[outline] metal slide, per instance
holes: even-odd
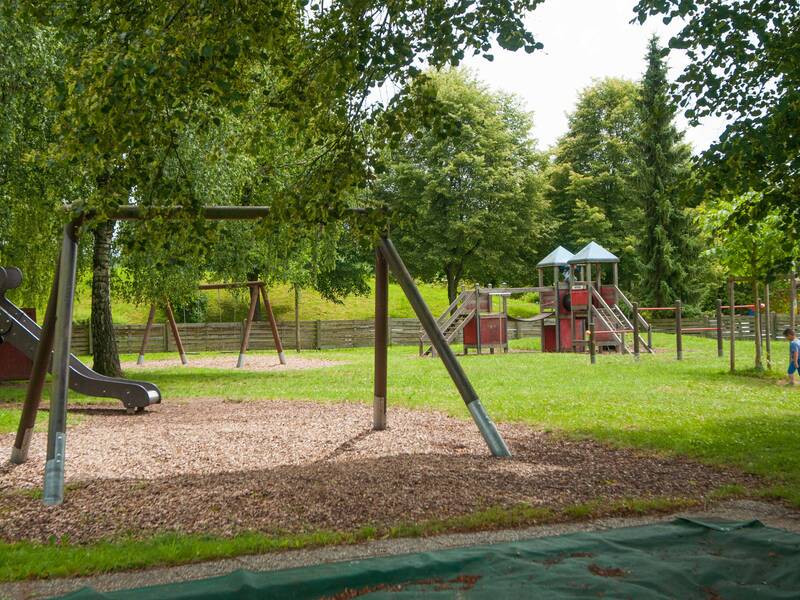
[[[162,402],[159,388],[152,383],[108,377],[95,372],[71,354],[70,361],[69,388],[87,396],[115,398],[120,400],[129,412],[140,411],[149,405]],[[5,343],[9,343],[33,360],[41,335],[41,329],[36,322],[5,297],[6,290],[17,287],[21,281],[19,270],[14,268],[0,269],[0,332]]]

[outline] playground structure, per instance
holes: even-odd
[[[762,346],[766,346],[767,367],[772,368],[771,340],[777,332],[772,332],[769,320],[762,340],[762,309],[770,315],[770,286],[766,282],[763,286],[765,303],[760,300],[760,283],[747,279],[729,279],[729,304],[724,306],[721,299],[716,300],[715,325],[683,327],[684,306],[680,300],[672,306],[642,307],[628,298],[619,287],[619,258],[595,242],[590,242],[575,255],[561,245],[537,263],[538,287],[497,288],[476,286],[471,290],[464,289],[437,320],[437,327],[448,343],[453,343],[459,334],[463,334],[464,355],[474,348],[479,355],[487,347],[492,354],[496,348],[508,352],[507,326],[510,320],[541,322],[541,348],[543,352],[589,352],[591,362],[595,363],[598,350],[631,354],[637,359],[642,352],[654,354],[652,338],[653,326],[644,316],[667,311],[675,315],[676,359],[683,360],[683,335],[712,333],[716,336],[718,357],[724,355],[724,319],[729,318],[730,338],[730,370],[735,371],[735,336],[737,309],[753,310],[756,354],[756,366],[761,364]],[[508,299],[511,295],[531,292],[539,293],[541,314],[528,319],[515,319],[507,314]],[[756,300],[750,304],[735,304],[734,292],[735,282],[750,283]],[[794,328],[797,309],[797,279],[794,273],[790,275],[790,325]],[[420,332],[419,351],[421,356],[436,354],[424,329]],[[501,299],[499,310],[494,310],[494,300],[497,296]],[[611,282],[604,281],[604,276],[610,269]]]
[[[437,326],[447,342],[452,343],[463,332],[464,352],[474,349],[480,354],[483,348],[508,350],[507,324],[510,319],[507,309],[507,299],[513,294],[539,292],[541,313],[525,321],[542,322],[542,351],[547,352],[589,352],[593,355],[597,348],[625,353],[638,352],[641,346],[648,352],[653,352],[650,337],[646,340],[641,337],[640,332],[650,332],[650,324],[639,314],[632,323],[620,307],[620,301],[630,309],[634,306],[618,287],[618,258],[595,242],[591,242],[575,255],[560,246],[536,264],[539,285],[535,287],[497,288],[476,286],[473,290],[463,290],[437,320]],[[420,355],[432,355],[434,351],[427,333],[423,330],[420,334]],[[603,266],[610,266],[613,278],[610,284],[603,282]],[[496,296],[501,298],[501,308],[497,313],[493,309],[493,300]],[[546,272],[552,270],[552,284],[546,285]],[[634,334],[627,339],[626,334]]]
[[[31,339],[30,350],[34,355],[34,364],[12,454],[17,464],[27,460],[29,442],[39,407],[48,367],[51,363],[52,378],[43,493],[43,502],[48,505],[58,505],[64,501],[65,480],[66,420],[68,391],[78,371],[71,362],[70,350],[80,231],[87,214],[77,211],[77,217],[64,225],[62,243],[44,322],[39,334]],[[374,366],[373,429],[381,430],[387,427],[388,306],[389,272],[393,274],[425,329],[492,455],[496,457],[507,457],[511,454],[505,442],[484,408],[476,392],[452,350],[439,329],[434,318],[391,240],[384,236],[378,239],[375,251],[375,343]],[[123,204],[105,216],[110,220],[140,220],[156,217],[171,219],[201,218],[215,220],[264,219],[270,217],[270,208],[266,206],[206,206],[199,212],[182,207],[142,207]],[[9,336],[21,335],[22,327],[18,321],[10,325]],[[348,214],[354,220],[366,215],[365,209],[351,209]],[[159,400],[160,394],[155,386],[147,384]]]
[[[18,268],[0,268],[0,327],[4,331],[3,340],[34,361],[25,403],[41,396],[44,383],[44,376],[51,368],[50,354],[38,350],[52,345],[53,332],[47,328],[41,329],[34,320],[6,298],[6,292],[19,286],[22,281],[22,273]],[[62,367],[68,375],[69,388],[89,396],[114,398],[120,400],[129,413],[140,412],[146,407],[161,402],[161,396],[157,387],[147,382],[108,377],[95,372],[70,353],[68,344]],[[32,430],[35,423],[35,413],[23,415],[11,459],[14,464],[24,462]],[[55,296],[52,292],[44,322],[53,321],[53,300]],[[33,373],[39,373],[38,377],[33,377]]]
[[[279,359],[281,365],[287,365],[280,336],[265,283],[260,281],[247,281],[249,282],[204,284],[198,286],[198,290],[215,290],[248,288],[250,293],[250,300],[248,313],[244,326],[236,367],[241,369],[244,365],[245,357],[249,344],[250,334],[260,300],[262,302],[270,324],[272,336]],[[170,300],[165,300],[163,304],[167,318],[182,364],[186,366],[188,362]],[[143,335],[140,351],[137,360],[137,365],[143,365],[146,347],[148,342],[150,332],[154,323],[157,305],[153,303],[150,307],[147,323]]]

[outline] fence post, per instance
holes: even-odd
[[[637,361],[640,357],[639,322],[639,306],[637,301],[632,304],[633,337],[634,356]]]
[[[769,283],[765,283],[764,287],[765,305],[765,314],[766,318],[765,327],[765,339],[767,369],[772,370],[771,344],[772,330],[772,320],[770,302],[770,288]]]
[[[729,308],[730,312],[730,349],[729,353],[730,367],[730,372],[735,372],[735,330],[736,326],[735,303],[735,298],[734,287],[735,283],[733,278],[729,278],[728,283]]]
[[[318,319],[315,325],[315,350],[322,350],[322,343],[321,345],[322,337],[322,321]]]
[[[682,312],[682,304],[680,300],[676,300],[675,307],[675,318],[676,340],[676,346],[677,360],[682,360]]]
[[[759,371],[763,370],[762,353],[762,341],[761,318],[761,301],[759,291],[759,284],[757,280],[753,279],[752,286],[754,298],[754,325],[755,361],[755,370]]]
[[[594,320],[592,320],[589,326],[589,342],[590,364],[596,364],[596,353],[595,340],[596,326]],[[591,305],[590,308],[591,311]]]
[[[723,329],[722,308],[722,300],[717,298],[716,303],[716,323],[717,329],[716,333],[717,343],[717,349],[718,357],[723,357],[723,334],[722,327]]]

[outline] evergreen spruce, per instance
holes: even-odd
[[[640,250],[641,262],[639,296],[650,304],[667,307],[679,299],[687,301],[688,282],[691,247],[689,223],[680,199],[680,187],[689,175],[689,148],[683,141],[683,135],[674,125],[676,107],[671,98],[666,66],[658,38],[654,35],[650,40],[646,58],[648,65],[642,82],[638,104],[641,122],[637,142],[638,150],[635,189],[643,207],[645,229]]]

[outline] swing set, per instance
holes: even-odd
[[[250,281],[246,282],[204,284],[197,286],[200,291],[249,288],[250,300],[247,318],[244,323],[239,353],[236,368],[242,368],[245,363],[245,355],[248,349],[251,332],[259,302],[263,302],[264,309],[269,321],[273,340],[281,366],[286,364],[286,360],[281,339],[268,294],[265,283],[261,281]],[[182,365],[189,364],[170,301],[166,299],[163,304],[165,312]],[[151,305],[136,365],[143,365],[146,348],[154,322],[157,305],[153,303]]]
[[[82,224],[89,214],[81,210],[73,220],[65,224],[53,289],[36,354],[17,435],[29,439],[40,403],[48,365],[52,362],[52,386],[48,419],[47,447],[42,501],[48,505],[58,505],[64,501],[66,449],[66,421],[70,371],[70,353],[79,241]],[[483,406],[478,395],[441,331],[392,241],[386,235],[376,239],[375,258],[375,321],[373,430],[383,430],[387,427],[388,317],[389,271],[393,274],[425,330],[491,453],[496,457],[507,457],[511,454],[504,440]],[[200,218],[212,220],[232,220],[263,219],[270,217],[270,208],[266,206],[208,206],[199,210],[180,207],[144,207],[133,205],[121,205],[105,216],[110,220],[145,220],[156,217],[173,220]],[[371,215],[372,210],[349,208],[349,217],[358,218]]]

